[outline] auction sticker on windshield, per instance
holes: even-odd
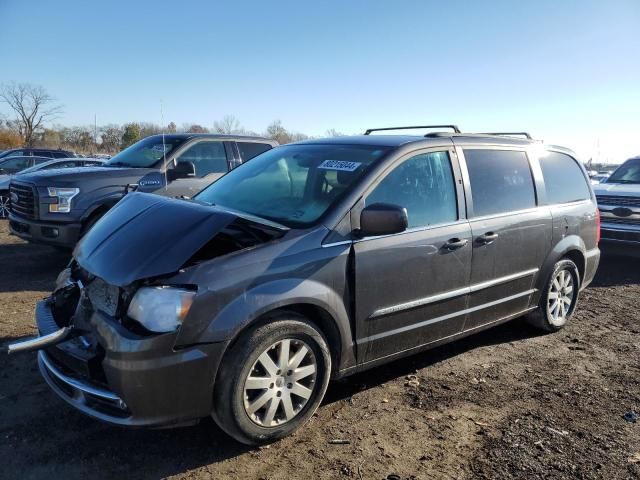
[[[325,160],[317,168],[322,169],[344,171],[352,172],[356,170],[361,164],[360,162],[355,162],[335,160]]]

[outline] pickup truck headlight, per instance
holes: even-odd
[[[128,308],[128,316],[138,322],[148,330],[159,333],[175,331],[179,327],[191,308],[195,292],[171,287],[142,287],[135,294]]]
[[[80,192],[79,188],[68,188],[48,187],[47,189],[50,197],[57,198],[57,203],[49,204],[49,213],[69,213],[71,210],[71,200]]]

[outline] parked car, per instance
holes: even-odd
[[[12,175],[39,164],[46,162],[51,161],[51,157],[17,156],[8,156],[10,157],[0,158],[0,176]]]
[[[31,242],[42,243],[65,248],[72,248],[80,237],[123,197],[130,187],[143,192],[154,192],[169,196],[192,196],[232,168],[277,145],[273,140],[256,137],[192,134],[174,134],[147,137],[116,155],[99,167],[59,172],[34,172],[12,180],[9,190],[15,197],[9,219],[11,233]]]
[[[19,175],[42,170],[48,170],[79,167],[98,166],[104,163],[102,160],[89,158],[65,158],[53,160],[45,157],[10,157],[4,160],[0,159],[0,219],[4,219],[8,217],[10,207],[9,184],[14,175]],[[21,169],[23,165],[34,165],[27,168]],[[3,168],[5,164],[10,165]]]
[[[17,149],[11,149],[0,153],[0,158],[12,156],[35,156],[53,158],[65,158],[74,157],[77,155],[73,152],[64,150],[56,149],[27,148],[26,148],[21,148]]]
[[[305,423],[319,406],[331,377],[338,378],[445,343],[526,314],[530,323],[550,333],[564,328],[576,309],[580,291],[592,281],[599,261],[597,206],[585,171],[569,150],[526,140],[487,135],[432,133],[425,137],[372,135],[314,140],[278,147],[237,168],[188,201],[135,192],[129,194],[91,229],[78,245],[69,268],[60,275],[54,293],[35,308],[40,338],[9,347],[13,351],[37,349],[41,374],[57,394],[80,411],[104,421],[127,426],[168,426],[193,421],[210,414],[229,435],[249,445],[280,439]]]
[[[629,253],[638,252],[640,245],[640,156],[629,159],[618,168],[603,182],[594,187],[602,220],[602,240],[611,247],[620,246]]]

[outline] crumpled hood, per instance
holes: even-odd
[[[616,195],[621,195],[636,196],[640,195],[640,184],[605,183],[601,183],[593,186],[594,191],[596,194],[607,195],[611,194]]]
[[[138,280],[177,272],[193,255],[215,235],[237,218],[234,214],[205,205],[144,193],[129,193],[112,209],[83,237],[74,250],[74,257],[81,267],[112,285],[124,286]]]

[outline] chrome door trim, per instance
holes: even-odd
[[[536,274],[540,269],[534,268],[528,270],[490,280],[466,287],[435,295],[418,299],[412,301],[394,305],[376,310],[368,319],[372,319],[390,314],[399,312],[410,309],[472,293],[504,283]]]

